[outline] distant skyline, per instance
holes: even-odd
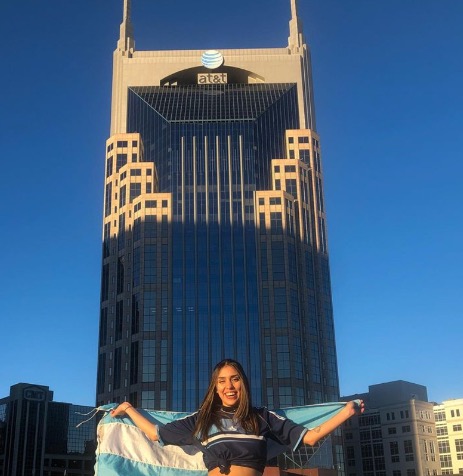
[[[462,185],[462,98],[463,68],[461,63],[463,2],[456,0],[299,0],[306,41],[312,50],[317,130],[321,137],[341,396],[368,391],[368,385],[403,379],[426,386],[431,402],[463,397],[461,346],[463,334]],[[9,394],[9,387],[21,381],[49,386],[57,400],[93,406],[95,395],[100,275],[104,148],[109,132],[112,60],[122,17],[122,0],[66,2],[26,0],[4,4],[4,43],[0,111],[3,206],[1,244],[4,252],[0,285],[1,358],[0,398]],[[286,46],[290,0],[236,0],[232,9],[226,4],[134,0],[132,13],[137,49],[207,49]]]

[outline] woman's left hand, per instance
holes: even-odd
[[[365,408],[365,405],[363,400],[359,399],[348,402],[347,404],[351,409],[352,415],[360,415],[364,412]]]

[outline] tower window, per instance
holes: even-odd
[[[301,161],[305,163],[309,163],[310,161],[310,150],[306,149],[303,149],[299,151],[299,157]]]
[[[119,171],[120,168],[127,164],[127,154],[117,154],[116,171]]]
[[[112,175],[113,171],[113,158],[112,156],[107,159],[107,163],[106,176],[108,177]]]
[[[271,212],[270,215],[271,226],[272,232],[277,233],[281,233],[282,229],[282,216],[281,212]]]
[[[130,186],[130,202],[141,194],[141,183],[131,183]]]

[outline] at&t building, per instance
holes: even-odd
[[[282,48],[136,51],[131,18],[131,1],[125,0],[120,35],[114,55],[110,138],[106,142],[101,304],[97,390],[97,403],[128,401],[139,407],[191,411],[197,408],[207,388],[213,365],[227,356],[241,361],[251,381],[254,404],[272,408],[337,400],[339,395],[319,136],[316,131],[309,50],[303,38],[296,0],[290,2],[291,19],[288,45]]]

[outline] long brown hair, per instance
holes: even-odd
[[[198,417],[193,435],[198,436],[201,440],[205,440],[212,425],[220,425],[216,413],[217,409],[221,406],[222,402],[216,391],[216,387],[220,371],[226,366],[232,366],[237,372],[241,381],[241,389],[240,398],[234,416],[235,420],[240,423],[247,432],[253,434],[258,434],[258,427],[257,418],[252,406],[251,396],[249,382],[245,373],[240,363],[232,359],[224,359],[214,367],[208,389],[198,411]]]

